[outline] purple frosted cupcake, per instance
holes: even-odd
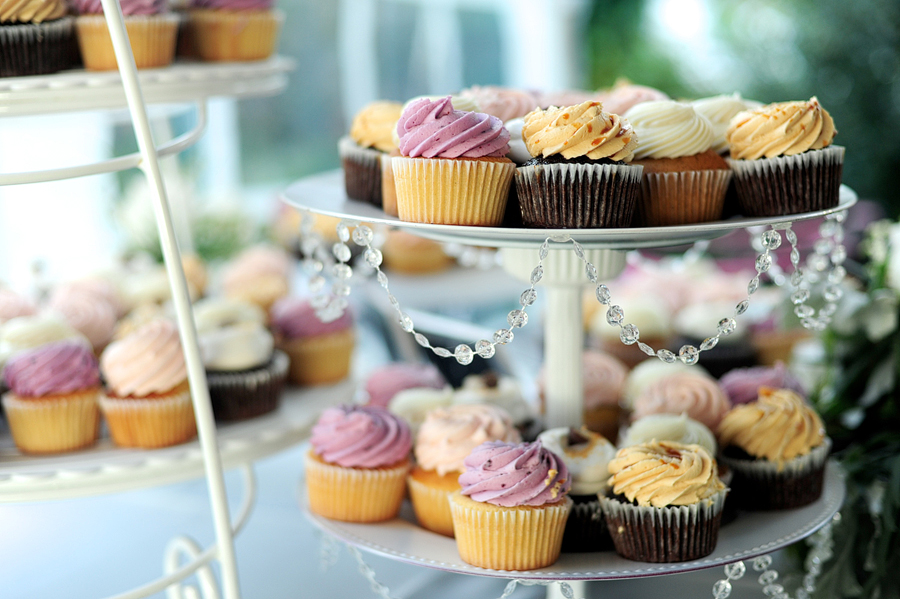
[[[779,389],[788,389],[795,392],[805,398],[806,392],[799,380],[788,371],[783,362],[778,361],[771,367],[761,367],[741,368],[730,371],[719,379],[719,384],[728,396],[733,405],[744,404],[757,400],[759,396],[759,390],[764,387]]]

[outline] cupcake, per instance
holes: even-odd
[[[9,289],[4,288],[0,288],[0,325],[11,319],[23,316],[31,316],[37,313],[37,309],[34,303],[25,297]]]
[[[91,344],[96,355],[100,354],[112,338],[118,318],[117,306],[109,302],[104,296],[93,293],[85,288],[74,286],[64,286],[54,291],[48,304],[49,310],[56,313],[87,338]]]
[[[777,362],[773,367],[767,366],[733,369],[719,379],[719,384],[726,393],[733,405],[744,404],[757,400],[759,396],[759,390],[763,387],[779,389],[789,389],[802,397],[806,397],[806,392],[801,382],[792,374],[788,370],[783,362]]]
[[[501,376],[491,370],[483,373],[467,375],[462,381],[462,385],[453,393],[453,403],[458,405],[479,404],[487,404],[499,407],[509,414],[514,424],[525,439],[532,440],[538,432],[534,430],[538,425],[536,411],[533,405],[525,399],[520,385],[515,378],[508,376]]]
[[[683,412],[679,414],[652,414],[644,416],[634,422],[624,431],[619,446],[624,447],[641,444],[653,441],[669,441],[687,445],[699,445],[709,452],[713,456],[717,456],[718,446],[714,435],[711,429]]]
[[[821,496],[825,464],[832,444],[825,434],[823,423],[817,413],[796,393],[787,389],[763,388],[759,391],[758,401],[736,406],[724,417],[717,430],[722,451],[721,460],[734,471],[733,495],[741,507],[751,510],[770,510],[794,508],[812,503]]]
[[[172,319],[174,315],[158,304],[154,303],[144,303],[134,308],[118,321],[113,332],[112,340],[119,340],[129,335],[146,324],[154,320],[163,319]]]
[[[273,54],[277,45],[278,35],[285,16],[282,12],[273,8],[274,0],[193,0],[189,13],[189,34],[195,50],[203,61],[255,61],[267,59]]]
[[[57,341],[71,340],[90,347],[90,342],[78,331],[57,315],[51,314],[42,314],[13,318],[0,325],[0,370],[7,361],[18,353]]]
[[[711,124],[688,104],[671,101],[656,101],[637,104],[624,114],[641,140],[632,164],[644,166],[640,197],[636,209],[635,226],[668,226],[707,222],[719,219],[722,213],[725,194],[732,175],[727,163],[711,148],[714,138]]]
[[[391,272],[415,275],[443,272],[455,264],[455,260],[444,252],[443,245],[439,242],[423,238],[401,230],[389,230],[381,249],[383,256],[383,268]]]
[[[312,431],[311,446],[305,457],[305,472],[309,506],[313,513],[332,519],[353,522],[377,522],[391,519],[397,515],[405,492],[405,480],[410,467],[409,453],[412,445],[410,430],[404,421],[383,409],[372,406],[345,406],[325,409]]]
[[[736,190],[742,214],[747,217],[776,216],[827,209],[838,205],[843,163],[844,147],[831,145],[836,132],[832,118],[814,96],[808,101],[774,103],[740,113],[733,118],[726,133],[730,151],[729,165],[734,172]]]
[[[598,90],[594,91],[574,89],[569,90],[547,91],[539,91],[535,92],[537,100],[537,107],[544,109],[554,106],[570,106],[584,103],[585,102],[604,102],[608,94],[604,91]]]
[[[579,430],[565,427],[543,431],[538,438],[548,450],[560,457],[568,468],[572,481],[569,495],[574,503],[565,528],[562,547],[562,552],[588,552],[612,549],[607,527],[601,510],[598,496],[606,492],[609,475],[608,464],[616,455],[615,447],[605,438],[583,427]]]
[[[364,385],[366,404],[386,408],[395,395],[403,390],[420,388],[443,389],[448,385],[440,372],[435,366],[429,363],[401,363],[397,362],[386,365],[375,370],[368,375]]]
[[[539,106],[538,98],[532,93],[528,91],[498,86],[473,86],[459,91],[459,96],[473,100],[479,106],[479,111],[497,118],[503,122],[524,116]],[[463,110],[454,102],[454,107]]]
[[[268,312],[276,301],[287,296],[290,288],[290,275],[292,271],[291,257],[283,250],[267,245],[255,245],[244,250],[223,267],[222,280],[222,289],[226,297],[253,303]]]
[[[681,372],[662,377],[647,387],[635,398],[631,418],[632,422],[652,414],[686,414],[691,418],[700,422],[712,430],[716,429],[731,405],[725,392],[712,377],[695,372]]]
[[[340,139],[338,147],[344,174],[345,190],[349,198],[382,207],[382,156],[396,149],[392,133],[402,112],[402,104],[388,101],[378,101],[369,104],[356,114],[351,125],[349,136]]]
[[[538,109],[525,116],[522,137],[533,159],[516,169],[515,182],[524,226],[552,228],[593,228],[628,227],[631,223],[635,202],[639,193],[642,168],[629,164],[638,145],[638,137],[626,119],[602,110],[599,102],[586,102],[577,106],[551,107],[545,110]]]
[[[226,421],[241,420],[271,412],[277,408],[288,372],[289,360],[285,353],[274,349],[273,337],[265,327],[265,313],[255,305],[227,299],[209,298],[194,304],[194,314],[200,351],[205,368],[211,403],[216,420]]]
[[[509,135],[499,119],[485,114],[454,110],[449,96],[433,101],[422,98],[410,104],[403,112],[397,125],[400,156],[391,159],[395,181],[399,218],[403,221],[445,224],[495,226],[502,221],[510,185],[515,169],[514,164],[507,158]]]
[[[338,318],[328,322],[321,321],[308,299],[290,297],[281,299],[273,305],[270,313],[271,327],[276,339],[276,346],[290,357],[289,381],[298,385],[313,385],[335,383],[347,377],[350,370],[354,342],[353,319],[348,309]]]
[[[179,17],[168,10],[167,0],[122,0],[120,4],[135,63],[137,68],[156,68],[166,66],[172,63],[176,46]],[[75,20],[78,42],[85,69],[98,71],[117,69],[117,62],[100,0],[71,0],[71,7],[78,16]]]
[[[461,491],[451,495],[450,500],[455,536],[460,557],[467,563],[479,567],[500,570],[533,570],[551,565],[558,559],[566,522],[573,503],[567,494],[571,485],[566,465],[560,458],[542,446],[541,442],[513,444],[496,441],[480,445],[464,460],[465,470],[459,478]]]
[[[487,441],[520,442],[521,438],[508,413],[498,407],[485,405],[457,405],[429,411],[415,438],[414,453],[416,465],[409,474],[408,481],[409,495],[418,521],[424,528],[443,535],[453,537],[453,524],[448,498],[454,492],[460,490],[459,477],[465,469],[464,460],[476,447]]]
[[[397,392],[389,401],[388,410],[408,423],[414,437],[418,434],[419,429],[429,412],[436,409],[448,407],[452,404],[454,395],[451,386],[440,388],[422,387],[410,388]]]
[[[0,7],[0,77],[15,77],[47,74],[74,67],[78,60],[78,53],[75,36],[74,19],[66,15],[67,9],[64,0],[34,0],[30,2],[9,2]]]
[[[706,339],[715,335],[721,320],[732,315],[736,304],[746,296],[740,297],[736,300],[703,301],[699,298],[694,302],[678,311],[673,318],[673,327],[675,334],[673,345],[679,348],[685,345],[689,345],[699,348]],[[750,340],[748,327],[736,326],[732,332],[726,335],[721,335],[713,348],[702,352],[699,357],[699,363],[714,377],[720,377],[730,370],[754,366],[758,363],[757,352]]]
[[[608,111],[617,114],[624,114],[634,106],[646,102],[665,101],[670,99],[668,95],[661,91],[651,87],[631,83],[626,80],[619,80],[605,95],[603,99],[604,108]]]
[[[721,95],[694,100],[691,105],[697,113],[707,118],[712,126],[713,138],[712,149],[723,157],[729,153],[729,145],[725,136],[732,118],[741,112],[761,106],[759,102],[744,99],[736,92],[730,95]]]
[[[629,411],[633,409],[636,398],[648,387],[658,380],[665,377],[678,372],[695,372],[699,374],[707,374],[704,368],[698,365],[687,365],[679,361],[672,363],[667,363],[655,358],[648,358],[634,367],[628,374],[624,383],[622,391],[622,400],[623,408]]]
[[[710,554],[716,546],[727,489],[718,476],[715,459],[699,445],[683,445],[678,443],[653,441],[648,443],[621,448],[609,465],[611,492],[599,499],[617,553],[627,559],[646,562],[667,563],[695,560]]]
[[[3,378],[11,390],[1,398],[15,445],[24,453],[42,454],[72,451],[94,445],[99,427],[99,413],[97,401],[100,390],[99,370],[96,359],[88,347],[77,342],[64,341],[48,344],[19,354],[8,362],[3,371]]]
[[[176,326],[169,320],[154,320],[122,339],[107,346],[100,358],[100,369],[106,384],[106,392],[100,396],[100,407],[106,419],[113,441],[120,447],[154,448],[174,445],[188,441],[196,436],[196,426],[182,347]]]

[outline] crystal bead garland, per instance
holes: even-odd
[[[566,599],[576,599],[571,585],[564,581],[541,580],[521,579],[512,579],[506,586],[503,593],[499,599],[506,599],[512,595],[515,590],[517,585],[528,586],[543,586],[548,587],[554,584],[559,584],[559,593]]]

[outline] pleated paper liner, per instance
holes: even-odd
[[[12,77],[48,74],[74,67],[79,61],[79,57],[74,26],[75,21],[73,17],[64,17],[56,20],[41,23],[3,24],[0,28],[0,77]]]
[[[645,173],[642,180],[640,198],[637,203],[634,222],[635,226],[653,227],[682,225],[714,221],[721,218],[725,196],[732,173],[727,169],[708,169],[710,170]]]
[[[410,474],[407,480],[410,499],[418,522],[425,529],[450,537],[454,537],[452,517],[449,501],[449,496],[460,489],[458,479],[460,472],[456,471],[443,475],[417,467]]]
[[[845,147],[830,146],[819,150],[811,150],[797,155],[751,160],[726,159],[734,173],[736,190],[741,214],[747,217],[778,216],[829,209],[838,205]]]
[[[121,447],[155,448],[176,445],[193,439],[196,435],[196,425],[189,387],[186,382],[167,393],[145,398],[120,398],[104,395],[100,395],[100,407],[106,419],[110,433],[115,444]]]
[[[346,193],[349,198],[382,207],[382,169],[381,162],[383,153],[376,149],[361,147],[349,137],[344,136],[338,142],[339,155],[342,163]]]
[[[278,10],[247,10],[191,9],[189,13],[189,33],[197,53],[203,61],[255,61],[267,59],[275,52],[280,30],[285,18],[284,13]]]
[[[350,370],[352,353],[355,341],[352,329],[316,336],[277,340],[276,345],[289,356],[290,361],[288,378],[291,382],[298,385],[313,385],[333,383],[342,380],[348,376]]]
[[[669,563],[687,561],[701,558],[713,552],[716,546],[726,494],[724,490],[707,499],[691,505],[658,507],[634,505],[616,498],[601,496],[600,502],[617,554],[629,560],[657,563]]]
[[[552,565],[559,557],[565,527],[573,502],[567,497],[555,503],[538,506],[502,507],[475,501],[458,493],[453,493],[450,500],[457,546],[460,556],[466,563],[479,567],[502,570],[533,570]]]
[[[613,546],[606,523],[597,495],[570,495],[574,503],[566,524],[562,544],[562,553],[575,553],[611,550]]]
[[[406,480],[410,465],[408,461],[382,468],[350,468],[326,463],[310,450],[304,460],[309,507],[312,512],[327,518],[349,522],[369,523],[392,519],[399,511],[406,489]]]
[[[393,216],[398,216],[396,189],[391,161],[392,154],[382,153],[380,157],[381,171],[381,203],[383,211],[387,214]]]
[[[640,184],[643,167],[638,165],[592,164],[542,164],[517,168],[515,178],[516,189],[523,223],[528,227],[551,228],[621,228],[630,226],[636,201],[640,191]]]
[[[516,166],[507,159],[438,159],[393,157],[391,161],[395,182],[399,219],[409,222],[459,225],[498,226],[503,219],[509,189]]]
[[[23,453],[36,454],[56,453],[73,451],[94,445],[98,434],[100,415],[97,403],[100,388],[93,388],[67,394],[37,398],[22,398],[11,392],[3,395],[2,402],[15,444]]]
[[[278,407],[288,373],[289,359],[285,353],[276,349],[269,362],[259,367],[242,371],[210,371],[206,373],[211,403],[216,421],[236,421],[251,418],[274,411]]]
[[[173,13],[125,17],[125,24],[137,68],[155,68],[169,65],[173,62],[177,38],[179,17]],[[82,15],[75,20],[78,42],[85,68],[89,70],[101,71],[117,69],[117,63],[106,21],[103,15]]]

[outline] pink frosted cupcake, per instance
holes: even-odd
[[[33,302],[21,295],[9,289],[0,288],[0,324],[17,317],[34,315],[37,311],[36,307]]]
[[[398,393],[407,389],[423,388],[442,389],[447,386],[447,382],[436,367],[429,363],[392,363],[377,369],[370,373],[365,383],[365,391],[367,398],[367,405],[387,408],[394,396]]]
[[[473,86],[463,90],[458,94],[462,97],[472,99],[479,106],[479,111],[498,118],[503,122],[524,116],[529,112],[538,107],[539,103],[538,99],[533,93],[523,90],[497,86]]]
[[[72,451],[93,445],[97,437],[99,422],[97,400],[100,390],[99,372],[96,360],[89,348],[80,343],[63,341],[46,345],[20,354],[8,362],[3,371],[3,378],[11,390],[3,396],[2,402],[16,446],[24,453],[51,453]]]
[[[245,301],[256,305],[268,312],[275,301],[288,295],[290,287],[291,259],[284,250],[266,245],[257,245],[246,249],[227,264],[223,270],[222,287],[225,297]]]
[[[630,109],[636,105],[646,102],[665,101],[670,99],[666,93],[651,87],[634,84],[623,81],[617,83],[612,89],[608,91],[603,101],[604,109],[615,114],[624,114]]]
[[[93,293],[83,288],[69,286],[57,289],[51,297],[48,308],[63,317],[69,324],[88,338],[96,355],[100,354],[112,338],[118,318],[117,307],[102,296]]]
[[[404,421],[383,409],[370,406],[343,406],[324,410],[312,432],[311,448],[305,457],[306,484],[310,511],[331,519],[353,522],[377,522],[394,518],[398,512],[405,492],[405,480],[410,467],[409,455],[412,445],[410,430]]]
[[[273,54],[277,45],[278,35],[284,20],[284,15],[281,11],[274,9],[274,0],[194,0],[189,13],[189,27],[191,40],[198,55],[205,61],[247,61],[264,60]]]
[[[700,422],[712,430],[716,430],[723,417],[731,407],[731,403],[724,391],[714,379],[706,375],[691,371],[684,371],[662,377],[647,387],[635,398],[631,420],[635,421],[650,414],[685,414],[689,417]]]
[[[118,446],[152,448],[174,445],[190,440],[196,435],[196,427],[182,348],[176,326],[169,320],[155,320],[141,327],[126,337],[107,346],[100,359],[100,368],[106,383],[106,393],[100,397],[100,406],[107,421],[113,440]]]
[[[719,384],[726,393],[733,405],[744,404],[758,400],[760,388],[766,387],[778,389],[788,389],[798,394],[802,397],[806,397],[806,392],[799,380],[789,372],[783,362],[777,362],[773,367],[756,367],[735,369],[727,373],[719,380]]]

